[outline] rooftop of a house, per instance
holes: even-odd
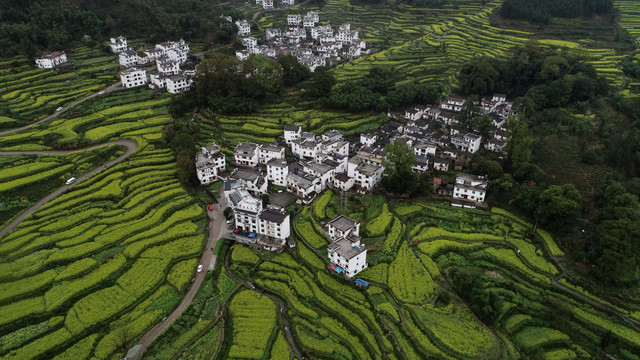
[[[279,224],[282,224],[286,219],[289,215],[285,213],[269,209],[264,211],[260,214],[260,219]]]
[[[123,54],[126,56],[133,56],[137,55],[136,51],[129,49],[127,50],[126,50],[120,53]]]
[[[269,144],[267,145],[263,145],[260,149],[260,151],[271,152],[281,152],[285,149],[283,147],[273,144]]]
[[[381,167],[373,164],[363,163],[358,166],[356,170],[366,176],[371,176],[375,174],[380,168]]]
[[[331,166],[325,164],[319,163],[313,161],[311,162],[306,162],[305,167],[310,169],[317,173],[322,174],[324,174],[332,170]]]
[[[334,179],[341,182],[345,183],[348,182],[351,178],[344,173],[339,173],[335,175]]]
[[[328,224],[344,232],[345,232],[351,229],[355,229],[358,225],[359,223],[356,221],[343,214],[342,214],[330,221]]]
[[[230,178],[234,179],[241,180],[248,182],[253,182],[257,181],[260,175],[256,172],[255,171],[241,168],[237,168],[231,173]]]
[[[287,162],[285,160],[278,158],[274,158],[267,162],[268,167],[269,166],[272,166],[279,167],[283,168],[288,166]]]
[[[250,154],[252,155],[255,151],[258,145],[254,143],[238,143],[235,148],[234,151],[236,153],[246,154]]]
[[[367,249],[362,245],[357,246],[353,246],[351,242],[346,239],[342,238],[329,245],[328,248],[329,253],[336,252],[340,256],[348,260],[353,258],[365,251]]]
[[[296,124],[291,124],[293,125],[285,125],[284,128],[285,131],[290,131],[299,132],[301,130],[301,126]]]

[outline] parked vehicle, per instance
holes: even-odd
[[[199,273],[203,271],[203,266],[204,265],[200,264],[197,269],[197,273],[198,271]]]
[[[66,185],[69,185],[75,182],[77,180],[75,179],[77,178],[73,177],[71,178],[66,181]]]

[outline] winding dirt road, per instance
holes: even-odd
[[[0,230],[0,239],[9,232],[15,229],[26,217],[34,212],[47,203],[51,201],[65,192],[69,189],[87,179],[95,174],[123,161],[133,154],[138,147],[138,142],[131,140],[117,140],[81,149],[65,151],[22,151],[0,152],[0,156],[42,155],[61,155],[79,152],[84,152],[101,147],[113,145],[120,145],[127,149],[125,153],[117,158],[106,163],[80,176],[78,176],[76,182],[70,185],[65,185],[46,196],[12,220],[9,224]]]
[[[138,359],[157,337],[177,319],[189,306],[206,278],[207,271],[197,273],[189,290],[181,302],[163,321],[159,323],[141,337],[138,344],[130,348],[125,359]],[[226,223],[223,213],[226,204],[223,196],[220,196],[218,204],[212,205],[213,209],[212,211],[207,210],[209,219],[209,238],[200,262],[207,270],[213,270],[217,261],[217,257],[213,251],[216,247],[218,241],[227,230]],[[222,186],[219,191],[222,195]]]

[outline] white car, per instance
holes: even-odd
[[[200,264],[197,269],[197,273],[198,271],[199,273],[203,271],[203,266],[204,265]]]
[[[63,110],[63,107],[58,107],[56,110],[56,112],[59,112]]]
[[[101,91],[97,94],[102,95],[104,94],[104,91]]]

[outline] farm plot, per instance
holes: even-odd
[[[81,47],[69,55],[69,61],[76,62],[76,71],[57,73],[48,69],[35,69],[26,59],[18,58],[12,60],[22,65],[9,71],[0,72],[0,79],[5,85],[0,91],[0,102],[6,110],[3,115],[19,121],[10,123],[4,125],[15,126],[37,120],[53,112],[58,107],[103,89],[117,81],[117,74],[113,71],[108,71],[115,68],[113,61],[114,56],[103,57],[98,61],[87,63],[87,56],[95,56],[95,50]]]

